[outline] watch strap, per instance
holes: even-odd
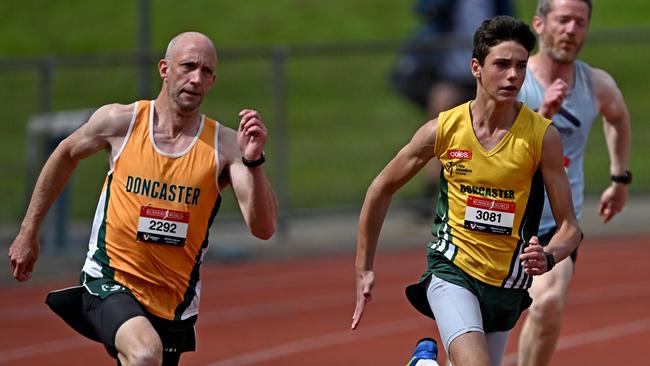
[[[253,168],[261,165],[266,161],[264,152],[262,152],[259,158],[254,160],[248,159],[242,156],[242,161],[245,166],[251,168]]]
[[[628,185],[632,182],[632,173],[628,170],[626,170],[623,175],[611,175],[610,177],[611,181]]]
[[[554,256],[550,253],[544,251],[544,254],[546,258],[547,264],[547,272],[551,270],[555,265],[555,260]]]

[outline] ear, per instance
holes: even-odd
[[[478,59],[474,58],[472,58],[471,63],[471,72],[475,79],[480,79],[481,75],[481,67],[479,62]]]
[[[543,31],[545,26],[545,19],[537,15],[533,17],[532,24],[534,30],[536,34],[540,35]]]
[[[161,79],[165,80],[167,77],[169,65],[166,59],[161,59],[158,64],[158,69]]]

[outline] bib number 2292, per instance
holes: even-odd
[[[189,221],[189,212],[178,211],[147,206],[142,206],[140,213],[138,227],[137,238],[139,241],[151,243],[172,245],[177,246],[184,246],[186,240]]]

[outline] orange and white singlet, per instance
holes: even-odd
[[[110,278],[125,286],[151,314],[170,320],[182,320],[197,314],[200,292],[199,269],[208,246],[208,230],[218,210],[221,199],[217,181],[219,169],[218,144],[219,123],[202,115],[197,136],[186,150],[176,154],[165,153],[156,146],[153,137],[154,101],[140,101],[135,104],[133,117],[122,147],[113,160],[113,168],[108,172],[95,214],[87,255],[83,271],[96,278]]]
[[[442,165],[439,197],[433,231],[439,239],[430,247],[443,255],[466,273],[478,280],[493,286],[524,289],[530,286],[531,278],[523,272],[518,256],[532,235],[536,235],[544,199],[544,188],[540,168],[543,139],[550,122],[523,105],[511,128],[494,148],[487,152],[474,134],[470,113],[470,102],[439,114],[434,154],[440,159]]]

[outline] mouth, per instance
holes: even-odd
[[[183,89],[182,88],[181,93],[183,93],[188,94],[192,96],[200,96],[200,93],[194,92],[189,90]]]
[[[569,47],[575,47],[576,45],[576,43],[574,41],[565,39],[566,40],[560,40],[559,45],[562,47],[568,48]]]

